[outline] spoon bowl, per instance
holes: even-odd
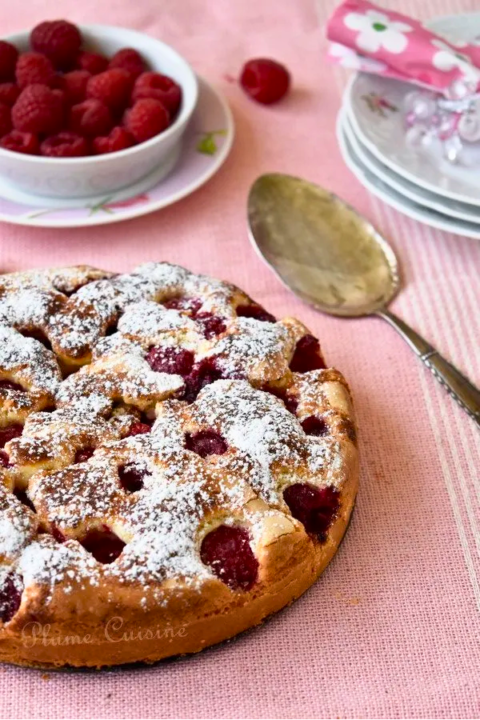
[[[480,424],[480,391],[456,368],[444,358],[425,340],[402,320],[386,308],[400,288],[400,277],[396,256],[388,243],[363,216],[334,194],[302,179],[286,175],[274,173],[261,176],[253,183],[248,200],[248,220],[251,241],[262,257],[286,286],[307,303],[324,312],[338,316],[353,317],[376,315],[384,319],[397,330],[421,359],[463,408]]]
[[[257,179],[252,187],[248,201],[248,217],[251,236],[257,248],[285,285],[291,289],[305,301],[322,311],[341,316],[357,316],[368,315],[386,306],[399,290],[400,282],[397,260],[391,248],[370,223],[334,194],[301,179],[281,174],[267,174]]]

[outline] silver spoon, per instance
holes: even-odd
[[[267,174],[258,178],[252,186],[248,200],[248,218],[251,240],[263,258],[287,287],[309,304],[326,313],[347,317],[375,315],[384,319],[397,330],[419,357],[470,416],[480,425],[480,391],[461,373],[416,332],[386,308],[400,288],[400,278],[396,256],[387,242],[366,219],[335,195],[320,187],[298,178],[280,174]]]

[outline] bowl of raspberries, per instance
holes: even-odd
[[[160,41],[139,32],[118,27],[97,25],[77,26],[65,20],[40,22],[32,31],[21,32],[0,40],[0,177],[16,190],[43,198],[81,200],[120,190],[154,174],[156,183],[173,168],[180,154],[182,137],[197,103],[198,86],[195,74],[189,65],[174,49]]]

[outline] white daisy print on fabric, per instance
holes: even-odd
[[[368,10],[364,13],[353,12],[346,15],[344,19],[345,24],[349,29],[359,31],[355,41],[358,48],[365,52],[376,52],[381,48],[393,54],[400,54],[405,50],[408,44],[408,39],[406,34],[414,30],[411,26],[405,23],[397,21],[393,21],[385,14],[376,10]]]
[[[387,69],[387,65],[379,60],[360,55],[353,49],[339,43],[332,43],[329,48],[329,55],[333,58],[343,67],[355,70],[376,73],[382,73]]]
[[[449,72],[457,67],[461,71],[465,80],[476,82],[480,82],[480,70],[473,65],[468,57],[458,52],[445,43],[440,40],[432,40],[432,43],[438,50],[434,55],[432,59],[433,65],[439,70],[443,72]]]

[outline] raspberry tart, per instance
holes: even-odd
[[[347,383],[339,372],[325,366],[317,341],[297,319],[276,319],[236,287],[165,263],[149,263],[121,276],[84,266],[17,273],[0,276],[0,660],[18,664],[45,666],[98,666],[155,661],[173,655],[193,653],[254,626],[301,595],[323,571],[335,553],[348,524],[357,489],[358,465],[352,405]]]

